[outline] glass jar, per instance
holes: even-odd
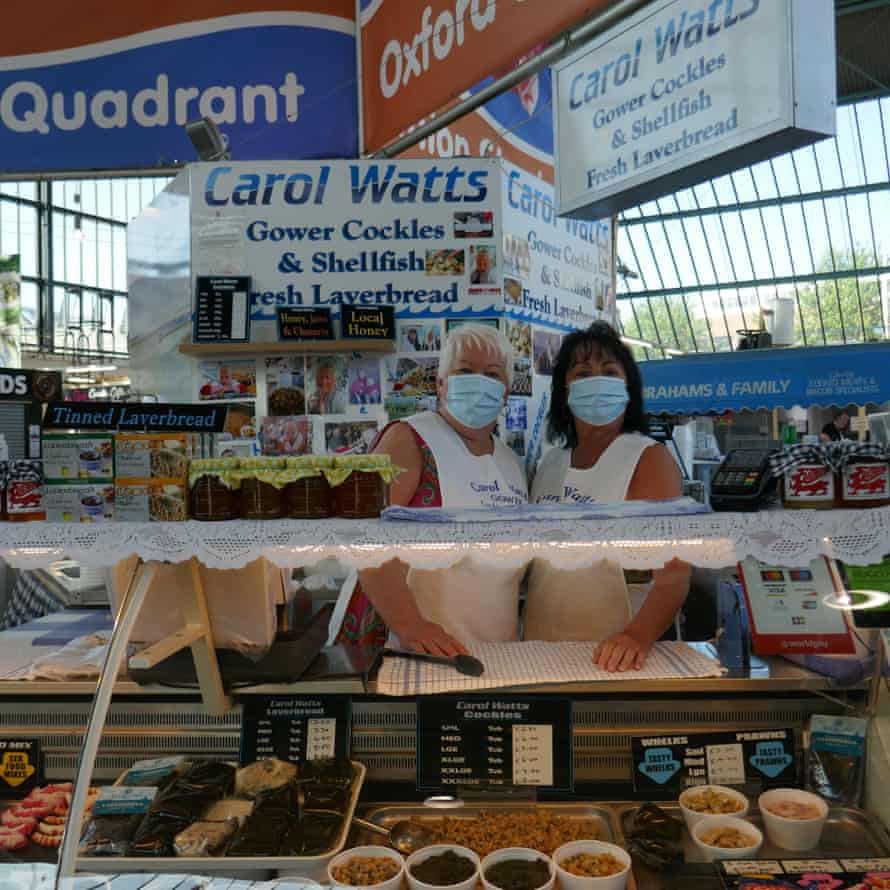
[[[283,514],[283,495],[282,486],[276,477],[280,471],[270,470],[250,470],[242,472],[239,491],[239,512],[242,519],[263,520],[281,518]]]
[[[8,463],[8,478],[6,488],[6,511],[8,520],[17,522],[46,520],[46,515],[43,498],[43,475],[42,462],[38,460],[15,460]]]
[[[836,480],[834,470],[822,463],[805,463],[794,466],[786,471],[783,478],[783,503],[786,508],[795,509],[823,509],[834,508],[836,501]]]
[[[290,480],[284,490],[284,512],[289,518],[310,520],[330,517],[334,515],[334,504],[333,491],[324,471],[334,468],[334,457],[307,455],[288,458],[286,464]]]
[[[886,459],[864,456],[850,459],[842,471],[839,496],[839,506],[851,508],[866,508],[890,505],[890,464]]]
[[[239,462],[237,458],[217,458],[192,460],[189,468],[190,512],[191,518],[201,521],[219,521],[235,519],[238,515],[237,492],[238,481],[235,477]]]
[[[387,505],[388,499],[388,486],[400,471],[392,465],[389,455],[351,455],[335,458],[335,466],[331,476],[334,493],[335,516],[355,519],[379,517]]]

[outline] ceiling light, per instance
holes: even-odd
[[[117,370],[117,365],[83,365],[79,366],[69,367],[65,369],[65,373],[85,373],[108,372],[112,372]]]
[[[639,347],[652,349],[657,348],[651,342],[627,336],[622,336],[621,339],[625,344]]]
[[[96,383],[96,378],[90,377],[69,377],[66,382],[70,384],[91,384]]]

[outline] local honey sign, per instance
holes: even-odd
[[[373,308],[349,306],[344,305],[341,309],[341,336],[345,339],[363,339],[390,340],[395,338],[395,309],[391,306],[382,306]]]

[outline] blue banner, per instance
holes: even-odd
[[[356,157],[357,151],[356,45],[353,21],[335,16],[305,12],[253,13],[185,23],[68,49],[0,58],[0,173],[149,168],[180,164],[197,158],[183,125],[204,115],[213,119],[230,141],[233,156],[240,160]]]
[[[878,403],[890,400],[890,343],[827,347],[772,349],[685,357],[641,363],[645,411],[654,414],[699,414],[735,410],[817,405],[821,406]]]

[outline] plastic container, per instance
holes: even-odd
[[[830,509],[836,506],[836,477],[832,469],[821,463],[804,463],[790,468],[783,476],[783,503],[787,509]]]
[[[589,840],[579,840],[562,845],[553,853],[553,860],[559,884],[562,890],[625,890],[631,869],[631,857],[622,847],[608,842]],[[583,852],[594,856],[608,854],[624,864],[624,869],[616,874],[605,876],[581,876],[572,874],[562,868],[560,863]]]
[[[238,518],[238,499],[237,490],[240,484],[237,474],[239,463],[237,458],[193,459],[189,469],[189,487],[190,517],[200,521],[220,521]]]
[[[360,846],[345,851],[334,857],[328,865],[328,879],[333,888],[373,887],[377,890],[400,890],[405,873],[405,863],[401,854],[391,848],[380,846]],[[345,865],[351,860],[356,858],[388,858],[394,860],[399,866],[399,870],[396,875],[384,881],[374,884],[361,885],[347,884],[337,881],[334,876],[334,871],[337,867]]]
[[[487,870],[492,866],[500,862],[513,859],[532,861],[539,860],[543,861],[549,866],[550,879],[533,890],[550,890],[554,887],[556,876],[555,867],[551,858],[535,850],[527,848],[505,848],[490,853],[481,861],[481,872],[482,884],[485,890],[503,890],[499,886],[490,882],[486,877]]]
[[[848,508],[870,508],[890,505],[890,464],[886,459],[861,457],[849,460],[840,476],[839,505]]]
[[[707,861],[750,859],[754,858],[760,850],[764,840],[762,832],[750,823],[737,817],[716,815],[708,817],[700,821],[691,829],[690,834],[695,845]],[[712,846],[703,842],[700,837],[713,829],[722,827],[733,828],[743,833],[754,841],[750,846],[740,848]]]
[[[43,475],[42,462],[38,460],[17,460],[8,462],[8,475],[6,489],[6,508],[8,520],[17,522],[30,521],[41,521],[46,519],[44,502]]]
[[[450,890],[474,890],[479,879],[481,863],[477,854],[468,848],[452,844],[436,844],[416,851],[410,855],[406,862],[406,877],[410,890],[439,890],[444,886]],[[471,861],[476,868],[472,876],[463,881],[452,884],[431,884],[414,877],[411,870],[413,866],[420,864],[433,856],[440,855],[449,851]]]
[[[679,797],[679,805],[688,829],[691,831],[694,826],[704,819],[712,815],[731,815],[737,818],[743,818],[749,813],[749,800],[745,795],[728,786],[716,785],[702,785],[686,789]],[[690,797],[708,790],[725,794],[738,802],[740,806],[738,810],[731,813],[717,814],[697,811],[690,808],[686,805]]]
[[[795,789],[773,789],[760,795],[758,803],[766,833],[771,842],[782,849],[797,851],[809,850],[817,846],[829,813],[828,805],[824,799],[813,793]],[[771,812],[770,807],[785,801],[818,807],[820,815],[812,819],[797,819],[784,817]]]

